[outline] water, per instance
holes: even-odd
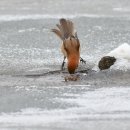
[[[42,0],[37,1],[33,0],[16,0],[0,0],[0,60],[1,58],[0,67],[0,130],[71,130],[77,130],[81,129],[84,130],[88,129],[93,130],[115,129],[122,130],[122,129],[126,130],[130,129],[129,121],[130,123],[130,79],[129,81],[130,73],[130,63],[126,60],[122,60],[110,69],[102,72],[88,71],[88,73],[79,73],[80,79],[75,82],[71,81],[65,82],[64,77],[67,75],[66,70],[63,74],[60,70],[60,66],[63,60],[63,56],[60,51],[60,47],[61,41],[49,30],[55,27],[55,25],[61,17],[69,18],[73,20],[75,24],[81,44],[81,56],[87,61],[86,65],[80,63],[79,70],[83,70],[92,69],[101,57],[120,45],[127,42],[130,46],[130,2],[127,0],[123,1],[119,0],[113,1],[111,0],[107,2],[102,0],[96,0],[92,2],[88,0],[65,1],[51,0],[46,1]]]

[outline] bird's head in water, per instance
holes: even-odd
[[[76,55],[72,55],[68,57],[68,67],[67,65],[68,69],[68,70],[70,74],[74,74],[74,73],[78,66],[79,62],[79,57]]]
[[[102,57],[98,64],[99,69],[102,70],[108,69],[113,65],[116,60],[116,58],[114,57],[109,56],[105,56],[103,57]]]

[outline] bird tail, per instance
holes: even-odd
[[[76,37],[77,36],[75,30],[74,29],[74,25],[72,21],[64,19],[63,17],[61,20],[60,18],[60,24],[55,25],[57,26],[57,29],[52,29],[51,31],[53,32],[62,40],[68,39],[70,37]]]

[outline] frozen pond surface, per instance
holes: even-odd
[[[71,1],[67,0],[65,1],[61,0],[60,2],[57,0],[53,1],[49,0],[48,1],[42,0],[38,1],[32,0],[1,0],[0,5],[0,60],[0,130],[79,130],[88,130],[86,129],[95,130],[123,130],[129,130],[130,128],[130,63],[124,60],[118,65],[109,70],[100,72],[90,71],[90,70],[86,73],[79,73],[79,80],[75,82],[70,81],[65,83],[64,78],[67,74],[66,71],[61,73],[60,68],[63,58],[63,57],[60,51],[60,40],[49,30],[55,27],[55,25],[61,17],[66,17],[72,19],[75,24],[81,44],[81,56],[87,61],[87,65],[80,64],[78,71],[91,69],[103,55],[107,54],[113,49],[124,43],[130,44],[130,4],[129,0],[121,1],[123,0],[111,0],[107,2],[103,0],[94,0],[94,2],[87,0],[79,1],[81,0]]]

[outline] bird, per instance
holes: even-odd
[[[61,48],[61,52],[63,53],[64,57],[61,67],[62,71],[63,70],[65,62],[66,57],[67,59],[67,67],[68,71],[70,74],[74,74],[76,69],[77,69],[79,64],[79,60],[84,63],[86,63],[86,61],[82,58],[80,56],[80,42],[77,35],[77,32],[75,31],[74,24],[72,21],[64,18],[62,18],[59,20],[59,24],[56,24],[57,28],[55,29],[51,29],[51,31],[57,35],[62,41]]]
[[[98,64],[99,69],[102,70],[108,69],[116,62],[116,58],[112,56],[105,56],[101,58]]]

